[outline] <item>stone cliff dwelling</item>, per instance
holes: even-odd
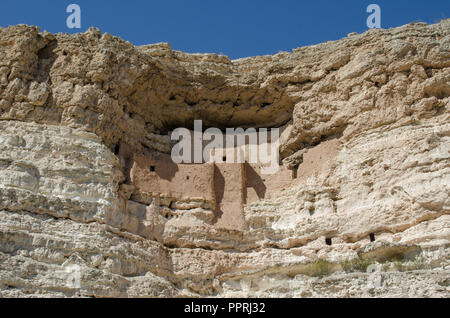
[[[341,143],[336,137],[308,150],[303,156],[303,161],[298,165],[285,166],[276,154],[279,166],[277,172],[272,174],[264,172],[264,168],[268,165],[250,160],[247,139],[245,148],[233,148],[230,153],[226,147],[220,150],[212,149],[206,161],[202,163],[175,163],[167,152],[174,144],[170,139],[171,132],[163,136],[157,135],[160,142],[166,144],[164,152],[157,150],[144,153],[136,153],[134,149],[125,143],[118,145],[116,152],[126,168],[127,183],[135,187],[138,192],[149,196],[167,199],[172,202],[185,202],[198,201],[208,203],[214,213],[213,225],[222,229],[245,230],[247,226],[245,221],[244,214],[245,205],[257,202],[261,200],[276,198],[280,192],[292,186],[295,181],[302,182],[312,175],[326,171],[337,154]],[[286,137],[285,134],[289,133],[289,124],[280,128],[280,140]],[[235,160],[226,160],[232,152]],[[243,156],[244,160],[239,161],[237,155]],[[194,158],[194,152],[191,148],[192,162]],[[208,143],[203,140],[203,148]],[[269,133],[269,146],[271,138]]]
[[[197,164],[174,163],[170,155],[158,152],[148,155],[128,153],[124,150],[118,155],[127,159],[129,180],[141,193],[146,193],[152,196],[158,196],[178,201],[187,201],[198,200],[210,203],[215,213],[215,225],[223,228],[241,230],[245,229],[244,212],[244,205],[268,198],[276,193],[285,189],[296,177],[296,170],[292,170],[281,164],[277,172],[273,174],[264,174],[262,170],[263,165],[259,163],[250,163],[246,160],[239,164],[237,159],[233,163],[227,162],[227,149],[220,151],[212,150],[208,162]],[[236,148],[235,155],[240,151]]]
[[[190,54],[173,50],[165,43],[138,47],[95,29],[77,35],[52,34],[24,25],[0,29],[0,126],[0,298],[5,297],[230,297],[449,297],[450,253],[450,19],[433,25],[418,23],[387,30],[373,30],[334,41],[265,56],[234,60],[213,54]],[[198,164],[172,162],[173,142],[171,132],[179,127],[205,132],[214,126],[223,134],[229,128],[279,128],[279,171],[274,174],[263,174],[263,160],[233,161],[227,150],[234,148],[227,143],[210,153],[206,147]],[[77,264],[81,268],[79,288],[66,286],[66,267]],[[368,284],[375,273],[382,278],[380,286]],[[195,130],[195,120],[202,120],[204,128]],[[367,272],[370,265],[376,265],[380,272]]]
[[[322,172],[327,169],[337,153],[340,143],[337,138],[322,142],[319,146],[312,148],[304,154],[302,163],[295,167],[283,165],[280,160],[278,171],[272,174],[266,174],[263,170],[264,164],[260,162],[254,163],[248,158],[248,149],[242,154],[245,158],[240,164],[237,158],[240,148],[235,148],[232,152],[235,156],[234,160],[226,160],[229,153],[226,148],[216,151],[212,150],[207,162],[199,164],[174,163],[170,155],[159,151],[142,154],[136,154],[127,144],[121,144],[117,155],[124,160],[128,182],[135,187],[140,193],[144,193],[151,197],[159,197],[174,201],[187,202],[195,200],[209,203],[213,210],[215,217],[213,222],[216,227],[235,230],[243,230],[247,228],[244,218],[244,208],[246,204],[250,204],[258,201],[273,198],[282,191],[290,187],[294,181],[304,181],[310,176]],[[281,140],[286,127],[281,127]]]

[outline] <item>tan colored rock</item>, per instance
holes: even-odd
[[[191,54],[175,51],[166,42],[138,47],[96,29],[74,35],[55,35],[22,25],[0,29],[0,297],[375,297],[449,297],[450,221],[450,19],[434,25],[413,24],[390,30],[372,30],[336,41],[267,56],[234,60],[214,54]],[[208,165],[170,171],[166,162],[158,179],[151,168],[156,158],[168,158],[172,144],[167,133],[180,126],[192,129],[194,119],[202,119],[204,127],[283,127],[280,154],[294,179],[289,182],[288,171],[258,183],[260,187],[267,181],[267,195],[240,196],[249,193],[245,170],[223,168],[230,183],[218,186],[214,170],[202,171]],[[77,286],[68,285],[68,273],[79,273]]]

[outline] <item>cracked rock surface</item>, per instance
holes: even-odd
[[[0,29],[0,297],[379,297],[450,297],[450,19],[434,25],[416,23],[389,30],[377,29],[335,41],[271,55],[234,60],[215,54],[188,54],[172,50],[166,42],[138,47],[95,29],[76,35],[51,34],[23,24]],[[131,185],[122,145],[126,143],[128,153],[151,155],[171,152],[167,133],[180,126],[192,128],[194,119],[202,119],[205,127],[285,127],[280,146],[281,159],[287,166],[298,169],[298,177],[272,197],[244,206],[245,230],[228,230],[215,226],[212,203],[194,198],[182,201],[142,192]],[[68,284],[68,265],[78,270],[78,284]]]

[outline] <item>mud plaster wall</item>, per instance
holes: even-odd
[[[293,171],[288,169],[284,166],[280,166],[278,171],[274,174],[262,174],[260,165],[246,163],[245,166],[246,188],[246,203],[251,203],[270,198],[277,193],[284,190],[289,187],[293,180]]]
[[[277,173],[269,175],[261,173],[261,164],[237,163],[221,163],[223,153],[219,151],[211,158],[212,162],[204,164],[174,164],[169,155],[159,154],[152,158],[141,155],[134,156],[129,174],[131,182],[141,192],[167,197],[177,200],[188,200],[199,199],[213,203],[215,215],[214,223],[216,227],[237,230],[242,230],[247,227],[244,216],[244,205],[271,198],[275,196],[280,192],[288,188],[295,182],[301,182],[314,175],[325,173],[329,170],[338,153],[339,148],[341,144],[339,140],[333,139],[324,142],[306,152],[303,156],[303,162],[296,172],[281,165]],[[214,163],[214,157],[218,157]]]
[[[299,166],[296,171],[288,169],[287,167],[281,165],[277,173],[270,175],[265,175],[261,173],[260,165],[245,163],[246,185],[246,198],[245,202],[248,204],[265,199],[270,199],[275,196],[280,192],[288,188],[294,183],[303,182],[312,176],[326,173],[331,170],[340,149],[341,143],[338,139],[332,139],[323,142],[315,147],[308,150],[303,156],[303,162]]]
[[[131,183],[141,192],[166,197],[177,200],[188,200],[199,199],[213,203],[215,215],[214,223],[216,227],[237,230],[243,230],[247,227],[243,213],[245,204],[269,198],[278,192],[284,190],[292,183],[292,171],[281,165],[277,173],[270,175],[261,174],[261,165],[245,163],[221,163],[220,161],[203,164],[174,164],[169,155],[159,154],[152,158],[144,155],[135,155],[129,172]]]
[[[243,163],[239,164],[217,163],[214,166],[214,185],[216,201],[216,215],[217,221],[215,226],[218,227],[230,229],[243,230],[247,228],[243,212],[243,208],[245,201],[245,169]]]
[[[210,202],[215,202],[214,185],[214,165],[210,164],[204,164],[200,165],[192,164],[184,164],[178,165],[174,163],[169,155],[160,154],[157,159],[153,159],[143,156],[136,156],[130,172],[131,182],[142,192],[154,194],[158,194],[179,200],[186,200],[199,199]]]
[[[240,134],[235,134],[234,139],[233,147],[229,147],[226,132],[227,131],[222,131],[223,135],[221,139],[219,139],[222,144],[223,150],[216,150],[212,149],[209,153],[206,153],[203,163],[210,162],[222,162],[222,157],[226,156],[231,157],[229,152],[227,153],[228,149],[232,149],[234,156],[234,162],[237,162],[237,150],[242,154],[245,161],[249,162],[249,146],[252,140],[256,140],[256,146],[267,143],[270,145],[275,138],[275,134],[272,134],[271,128],[267,128],[267,140],[260,137],[258,133],[259,129],[256,129],[256,133],[243,134],[245,135],[244,147],[237,147]],[[187,129],[189,131],[190,139],[186,142],[189,142],[191,150],[190,162],[195,162],[194,154],[197,144],[195,141],[195,131]],[[197,143],[202,146],[202,156],[204,148],[215,140],[215,136],[208,135],[210,139],[202,133],[196,136],[202,136],[202,140]],[[168,142],[167,146],[171,148],[176,144],[180,142],[183,138],[179,140],[170,140],[173,131],[169,131],[167,136],[159,136],[160,140],[162,138]],[[279,131],[278,139],[280,140],[285,139],[289,132],[288,128],[291,128],[291,125],[283,125],[285,126],[278,127]]]

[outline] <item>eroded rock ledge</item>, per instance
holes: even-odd
[[[95,29],[76,35],[49,34],[34,27],[18,26],[0,30],[0,296],[154,296],[281,296],[304,297],[329,296],[348,297],[371,296],[449,296],[450,182],[450,19],[434,25],[412,24],[389,30],[373,30],[336,41],[267,56],[233,60],[213,54],[188,54],[172,50],[167,43],[137,47]],[[216,226],[212,203],[193,198],[183,200],[141,191],[130,181],[130,163],[136,155],[153,156],[170,152],[169,131],[179,126],[191,128],[194,119],[202,119],[206,127],[285,127],[281,142],[281,156],[285,164],[296,172],[297,178],[269,197],[245,205],[243,213],[245,227],[233,229]],[[62,273],[66,264],[78,264],[82,270],[81,288],[69,288]],[[377,266],[380,272],[375,281],[367,266]]]

